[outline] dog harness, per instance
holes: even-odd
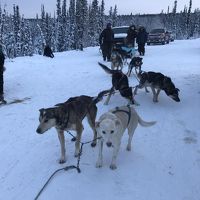
[[[123,112],[127,114],[128,116],[128,121],[127,126],[128,126],[130,121],[131,115],[131,110],[129,105],[127,105],[128,109],[128,111],[119,109],[119,107],[116,107],[116,110],[112,111],[113,115],[114,114],[118,112]]]

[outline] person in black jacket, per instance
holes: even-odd
[[[125,40],[125,42],[128,47],[135,47],[135,40],[137,36],[137,33],[135,25],[131,25],[128,30],[127,32],[127,36]]]
[[[99,38],[99,42],[102,52],[104,61],[106,61],[107,58],[107,61],[110,61],[112,48],[113,44],[114,36],[114,34],[111,27],[111,23],[108,23],[106,27],[101,33]]]
[[[4,63],[5,57],[2,50],[2,46],[0,46],[0,104],[4,103],[5,105],[6,101],[4,99],[4,94],[3,96],[4,92],[3,88],[4,82],[3,74],[5,69],[4,67]]]
[[[49,45],[46,45],[44,49],[44,53],[43,56],[45,56],[53,58],[54,56],[54,55]]]
[[[138,45],[138,51],[141,56],[145,55],[145,44],[147,41],[148,34],[147,33],[144,27],[140,27],[138,31],[138,33],[136,41]]]

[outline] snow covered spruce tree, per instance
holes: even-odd
[[[112,24],[113,26],[117,26],[118,25],[117,20],[118,22],[117,17],[117,5],[115,5],[111,18],[112,18]]]
[[[21,23],[21,33],[20,37],[21,43],[21,53],[19,53],[23,56],[32,56],[33,54],[33,47],[31,34],[29,24],[29,22],[24,20],[24,18],[22,18]]]
[[[187,38],[188,39],[192,36],[191,27],[192,23],[191,22],[191,12],[192,4],[192,0],[189,1],[189,6],[187,15],[186,24]]]
[[[100,43],[99,42],[98,40],[101,28],[98,26],[100,26],[99,21],[99,15],[98,0],[93,0],[91,6],[90,5],[89,16],[89,34],[90,42],[90,46],[96,46]]]
[[[102,31],[105,25],[105,12],[104,14],[105,10],[105,5],[104,0],[102,0],[101,3],[99,10],[99,27],[101,31]]]
[[[4,52],[6,57],[10,58],[14,58],[14,50],[15,40],[13,30],[12,18],[8,16],[8,15],[5,9],[2,12],[1,10],[0,19],[0,42],[3,47]]]
[[[13,8],[14,13],[13,18],[13,23],[14,35],[15,41],[14,45],[15,43],[14,48],[14,57],[17,57],[22,55],[21,52],[21,38],[20,36],[21,32],[20,27],[21,23],[20,25],[21,22],[19,10],[19,7],[14,5]]]
[[[193,29],[192,32],[193,30],[193,35],[195,38],[200,37],[200,9],[196,9],[195,8],[194,13],[192,17],[192,20],[191,20],[193,23]]]
[[[69,49],[76,49],[75,36],[75,20],[76,22],[75,13],[75,0],[70,0],[68,15],[69,21],[69,25],[68,29],[69,27],[68,43]]]
[[[56,31],[56,50],[59,52],[65,51],[67,50],[69,45],[68,42],[68,37],[67,32],[68,34],[67,27],[67,15],[66,4],[66,0],[63,0],[62,5],[60,0],[57,0],[57,20],[55,25]]]
[[[75,43],[76,49],[83,50],[83,46],[84,47],[86,46],[85,41],[87,41],[88,32],[88,7],[87,0],[77,0],[76,3],[76,8],[75,17],[76,21],[75,26]]]
[[[52,20],[50,14],[46,13],[44,7],[44,5],[42,5],[41,10],[41,22],[39,26],[41,27],[42,34],[44,38],[43,47],[48,44],[50,47],[52,44]]]
[[[66,0],[63,0],[61,11],[62,27],[63,27],[62,29],[62,33],[63,37],[62,38],[64,39],[62,39],[64,43],[62,47],[63,48],[63,52],[64,51],[68,50],[68,45],[69,47],[68,40],[68,25],[67,21],[68,23],[67,15]]]
[[[57,31],[56,29],[57,35],[57,39],[56,37],[57,41],[57,51],[59,52],[63,51],[63,30],[62,23],[61,8],[61,1],[59,0],[57,0],[57,6],[56,4],[57,8],[56,12],[57,14],[57,22],[56,27]]]

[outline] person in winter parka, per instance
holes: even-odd
[[[138,45],[138,51],[141,56],[145,55],[145,44],[147,41],[148,35],[144,27],[140,27],[138,31],[137,37],[136,41]]]
[[[54,56],[54,55],[49,45],[46,45],[44,49],[44,53],[43,56],[45,56],[53,58]]]
[[[135,25],[131,25],[128,30],[127,32],[127,36],[125,40],[126,45],[129,47],[135,47],[135,42],[137,35],[137,31]]]
[[[4,65],[4,63],[5,57],[3,53],[2,47],[0,44],[0,104],[4,103],[5,105],[6,101],[4,99],[4,79],[3,74],[5,70]]]
[[[113,47],[114,33],[112,30],[111,25],[111,23],[108,23],[106,27],[101,33],[99,39],[99,43],[102,51],[103,57],[103,59],[105,62],[107,58],[107,61],[110,61],[112,48]]]

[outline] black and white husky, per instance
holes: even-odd
[[[139,72],[137,75],[140,81],[139,80],[139,85],[136,86],[134,93],[135,93],[136,95],[138,87],[140,89],[144,87],[145,87],[146,92],[149,92],[146,87],[150,87],[152,91],[153,95],[153,100],[154,102],[158,102],[158,96],[161,90],[163,90],[166,94],[168,96],[177,102],[180,102],[179,95],[179,89],[175,87],[174,83],[172,82],[171,78],[170,78],[166,76],[161,73],[155,72],[149,71],[151,72]]]
[[[112,75],[112,86],[110,90],[109,94],[104,104],[107,105],[110,99],[112,94],[117,90],[120,92],[121,96],[127,99],[129,104],[132,104],[137,103],[134,100],[132,89],[133,88],[129,86],[128,77],[120,70],[112,70],[110,69],[106,66],[101,63],[98,63],[102,68],[105,72]]]

